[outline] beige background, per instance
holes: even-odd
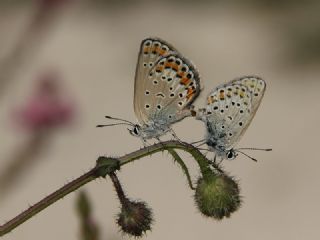
[[[158,36],[170,42],[197,65],[201,73],[204,91],[195,104],[201,107],[210,89],[221,83],[245,74],[257,74],[266,79],[268,85],[266,95],[254,120],[238,146],[245,147],[273,147],[273,152],[251,152],[260,161],[256,164],[240,155],[234,162],[224,162],[225,169],[239,179],[244,200],[243,207],[229,218],[219,222],[205,218],[196,210],[192,194],[181,171],[166,153],[154,155],[126,166],[119,175],[129,196],[147,201],[154,211],[156,221],[151,232],[144,239],[235,239],[319,239],[320,187],[318,145],[320,116],[319,112],[320,70],[317,62],[300,65],[292,64],[290,56],[286,55],[288,44],[282,34],[292,15],[283,16],[274,10],[262,10],[248,6],[224,5],[204,3],[196,5],[181,1],[176,3],[144,1],[135,4],[94,6],[82,1],[71,5],[61,13],[41,40],[34,47],[29,59],[18,66],[0,103],[0,131],[1,135],[0,154],[1,167],[6,165],[10,155],[22,145],[27,138],[27,134],[14,128],[10,114],[13,108],[23,102],[32,92],[37,75],[50,67],[56,69],[63,75],[65,89],[75,100],[78,112],[76,123],[70,128],[58,131],[51,140],[49,149],[43,152],[37,164],[31,168],[6,196],[2,196],[0,203],[0,222],[3,223],[40,199],[91,168],[98,156],[104,154],[116,156],[125,154],[141,147],[141,141],[129,135],[125,128],[95,129],[96,124],[105,122],[103,115],[108,114],[135,121],[132,103],[135,65],[140,41],[147,36]],[[75,193],[73,193],[36,216],[2,239],[9,240],[48,239],[79,239],[77,217],[74,210]],[[113,218],[120,208],[109,179],[92,182],[85,186],[94,206],[94,215],[101,228],[103,239],[113,239],[128,238],[120,234]],[[33,5],[0,6],[0,56],[5,56],[32,17]],[[203,125],[192,118],[173,126],[179,137],[187,141],[200,140],[204,133]],[[184,156],[195,180],[198,174],[198,169],[189,156]]]

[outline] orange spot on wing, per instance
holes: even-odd
[[[225,97],[224,92],[220,92],[219,98],[222,100],[224,100]]]
[[[184,85],[187,85],[192,81],[188,78],[185,77],[181,79],[180,82],[180,83]]]
[[[165,65],[165,67],[170,67],[171,69],[171,64],[167,62]]]
[[[159,47],[158,52],[158,54],[162,56],[166,54],[166,50],[160,49]]]
[[[184,72],[178,72],[177,74],[182,78],[187,74]]]
[[[162,66],[158,66],[156,69],[157,72],[162,72],[164,69],[164,67]]]
[[[212,104],[216,101],[215,100],[213,96],[209,96],[207,99],[208,104]]]
[[[178,71],[178,65],[174,63],[170,63],[168,61],[165,65],[165,67],[169,67],[176,71]]]
[[[178,67],[179,68],[177,64],[173,63],[172,65],[171,63],[171,68],[176,71],[178,71]]]
[[[189,100],[192,98],[193,95],[194,97],[195,89],[191,88],[188,88],[186,97],[188,101]]]
[[[148,53],[150,51],[150,47],[144,47],[143,50],[144,53]]]

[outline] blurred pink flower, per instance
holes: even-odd
[[[14,114],[15,120],[17,120],[19,124],[26,128],[33,130],[37,130],[48,129],[68,124],[73,119],[74,111],[74,106],[61,92],[59,81],[59,76],[54,72],[48,72],[41,76],[40,80],[34,95],[29,101]]]

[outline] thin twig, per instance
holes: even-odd
[[[72,181],[56,191],[46,197],[26,210],[21,213],[11,220],[4,224],[0,227],[0,236],[2,236],[8,233],[14,229],[18,226],[37,214],[38,213],[68,194],[74,191],[80,187],[91,181],[95,179],[94,172],[95,171],[91,170],[90,171],[86,173],[78,178]]]

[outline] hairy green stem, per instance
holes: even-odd
[[[94,169],[93,169],[67,184],[61,188],[46,197],[26,210],[21,213],[11,220],[1,226],[0,227],[0,236],[2,236],[8,233],[14,229],[18,226],[37,214],[38,213],[65,196],[70,193],[89,182],[95,179],[96,177],[94,173]]]
[[[186,165],[182,159],[175,150],[171,149],[170,149],[167,151],[171,154],[175,161],[176,162],[180,165],[185,175],[186,175],[189,187],[193,190],[195,190],[195,188],[193,186],[190,174],[189,175],[189,171]]]
[[[198,163],[202,174],[205,177],[210,170],[208,159],[196,148],[189,144],[176,141],[166,141],[146,147],[118,158],[99,157],[96,166],[92,169],[78,178],[72,181],[27,209],[6,223],[0,226],[0,236],[7,234],[18,226],[60,199],[84,185],[99,177],[104,177],[120,168],[120,166],[127,164],[133,161],[158,152],[166,150],[174,154],[171,150],[176,149],[185,151],[191,154]]]

